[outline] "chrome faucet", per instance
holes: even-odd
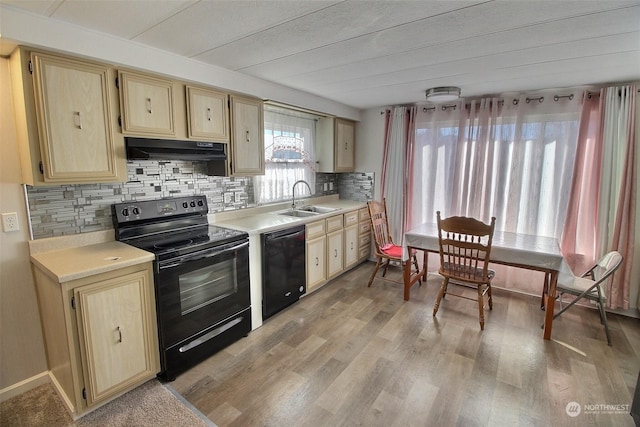
[[[295,188],[298,183],[304,183],[307,187],[309,190],[310,196],[312,193],[309,183],[304,180],[298,180],[293,184],[292,191],[292,210],[295,210]]]

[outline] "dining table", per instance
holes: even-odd
[[[551,336],[558,274],[565,263],[560,248],[558,240],[552,237],[513,232],[499,231],[494,231],[490,258],[490,262],[524,269],[540,271],[544,273],[544,288],[541,308],[545,309],[545,316],[543,334],[544,339],[549,340]],[[439,253],[438,225],[434,223],[424,223],[404,233],[403,270],[404,300],[409,301],[411,287],[422,278],[426,280],[428,263],[427,258],[429,252]],[[423,251],[423,267],[416,275],[412,273],[408,255],[413,250]]]

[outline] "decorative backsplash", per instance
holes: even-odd
[[[356,172],[354,173],[347,173],[339,174],[338,179],[338,192],[340,199],[344,199],[365,202],[374,199],[374,173],[366,173]]]
[[[27,193],[33,238],[37,239],[105,230],[113,228],[110,205],[127,201],[156,199],[177,196],[206,195],[210,213],[254,207],[253,181],[251,177],[215,177],[206,174],[206,162],[174,161],[151,161],[143,160],[127,162],[128,181],[124,183],[71,185],[48,187],[27,187]],[[316,178],[316,195],[327,195],[339,193],[341,198],[361,200],[368,188],[372,192],[373,174],[347,174],[317,173]],[[343,187],[345,195],[350,194],[354,197],[343,196]]]

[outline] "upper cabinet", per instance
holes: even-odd
[[[317,135],[316,153],[318,162],[318,172],[351,172],[355,171],[355,123],[349,120],[338,118],[327,117],[319,120],[316,131]]]
[[[121,70],[118,74],[118,83],[120,90],[120,100],[122,116],[122,132],[126,135],[134,135],[154,137],[175,137],[176,133],[175,126],[173,84],[172,80]]]
[[[231,170],[233,175],[241,176],[254,175],[262,175],[265,173],[264,152],[264,131],[263,104],[261,100],[232,95],[230,96],[231,110],[231,126],[232,132],[231,149]]]
[[[187,118],[188,124],[188,137],[193,139],[210,141],[225,142],[229,142],[229,108],[228,95],[225,93],[209,89],[186,85]]]
[[[116,94],[112,84],[114,77],[114,70],[107,65],[40,52],[30,52],[23,48],[19,48],[11,54],[10,61],[18,138],[24,183],[31,185],[87,183],[124,181],[126,174],[123,139],[114,126],[114,115]]]

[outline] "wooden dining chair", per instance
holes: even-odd
[[[438,210],[437,217],[440,263],[439,274],[444,277],[433,311],[433,317],[437,313],[441,301],[446,294],[472,300],[477,300],[479,313],[480,330],[484,330],[484,296],[488,295],[488,304],[490,311],[492,307],[491,281],[496,272],[488,268],[495,224],[495,217],[491,218],[490,225],[473,218],[457,216],[442,219]],[[463,294],[449,293],[448,284],[460,285],[475,288],[477,292],[477,298],[471,298]]]
[[[395,244],[390,234],[386,206],[386,201],[384,198],[382,202],[374,201],[367,202],[368,208],[370,215],[371,227],[374,239],[375,253],[377,260],[375,268],[370,277],[368,287],[371,286],[381,265],[384,266],[381,279],[404,284],[402,281],[385,278],[390,262],[395,261],[402,265],[403,247]],[[410,261],[413,265],[418,275],[420,271],[417,260],[416,251],[412,250],[410,254]]]

